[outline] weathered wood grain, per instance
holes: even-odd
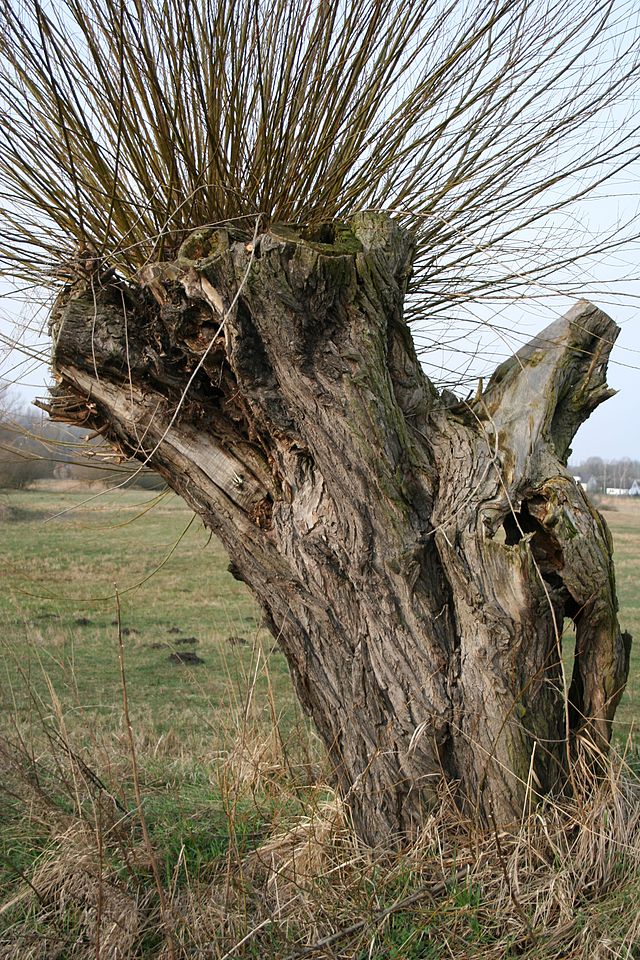
[[[277,224],[253,243],[235,240],[225,229],[194,231],[174,264],[150,265],[137,288],[94,280],[65,289],[52,311],[53,365],[60,382],[49,405],[53,415],[101,427],[124,454],[149,461],[198,512],[228,549],[234,574],[250,585],[285,653],[299,698],[314,719],[363,839],[383,843],[416,835],[443,776],[455,786],[461,805],[484,820],[515,821],[528,799],[565,786],[571,752],[586,737],[602,748],[609,740],[613,715],[626,678],[628,655],[617,622],[611,544],[605,523],[565,468],[569,445],[577,427],[610,392],[605,383],[606,362],[618,328],[605,314],[583,301],[498,369],[483,393],[470,403],[443,401],[422,372],[402,311],[412,256],[411,239],[386,217],[362,214],[348,224],[328,225],[315,235]],[[565,617],[575,622],[578,648],[572,679],[561,675],[561,636]]]

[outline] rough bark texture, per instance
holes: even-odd
[[[584,300],[497,370],[485,389],[469,402],[439,396],[422,372],[402,311],[412,252],[410,239],[385,217],[363,215],[346,224],[328,225],[312,233],[276,224],[250,244],[227,229],[194,231],[175,262],[148,266],[134,288],[95,272],[66,288],[53,309],[54,369],[59,381],[49,405],[52,416],[101,428],[127,455],[149,461],[203,518],[229,551],[232,572],[256,595],[287,657],[296,690],[322,737],[362,838],[374,843],[415,835],[442,775],[455,784],[462,804],[481,819],[507,823],[519,816],[528,797],[563,787],[570,751],[579,736],[606,746],[628,668],[628,645],[618,627],[610,538],[604,521],[565,468],[569,444],[579,424],[609,395],[604,368],[618,328],[606,315]],[[576,623],[576,654],[567,707],[559,654],[564,617]]]

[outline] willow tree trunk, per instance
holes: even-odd
[[[461,804],[481,819],[506,823],[519,816],[528,796],[563,788],[571,745],[581,735],[605,747],[628,670],[628,645],[618,627],[610,539],[605,523],[564,466],[576,427],[610,394],[605,382],[606,360],[618,329],[608,317],[584,300],[501,367],[475,399],[463,402],[437,393],[421,369],[402,310],[413,250],[409,238],[385,217],[365,215],[309,233],[275,225],[250,244],[227,229],[194,231],[175,260],[146,267],[137,286],[121,284],[90,264],[86,277],[68,286],[53,308],[54,369],[59,382],[48,407],[54,417],[98,428],[127,455],[151,463],[226,545],[234,575],[249,584],[285,654],[299,698],[316,723],[361,836],[373,844],[416,834],[442,777],[454,784]],[[574,674],[565,684],[561,663],[561,635],[565,616],[576,623]]]

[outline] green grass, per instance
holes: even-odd
[[[257,673],[254,701],[269,709],[263,659],[268,657],[270,681],[289,723],[296,715],[286,664],[266,631],[260,629],[260,614],[245,588],[227,572],[228,561],[220,546],[173,494],[152,505],[153,495],[140,491],[109,492],[87,502],[88,493],[35,492],[4,493],[6,521],[2,523],[0,618],[5,678],[2,687],[2,708],[25,716],[34,709],[33,690],[46,698],[48,677],[64,705],[65,719],[71,726],[93,715],[104,730],[121,725],[121,688],[118,661],[116,587],[120,595],[131,713],[134,724],[151,738],[167,736],[192,741],[197,730],[203,741],[215,742],[230,710],[241,708],[252,678]],[[168,657],[179,651],[193,651],[205,662],[197,665],[176,665]],[[179,643],[193,637],[197,642]]]
[[[630,668],[626,689],[616,715],[617,736],[620,740],[640,718],[640,578],[639,574],[640,556],[640,498],[607,498],[604,515],[612,533],[614,542],[614,556],[616,571],[616,582],[620,609],[619,616],[621,627],[629,632],[635,640],[632,645]]]
[[[57,767],[68,769],[61,737],[128,811],[136,809],[131,759],[123,716],[115,586],[120,596],[128,697],[144,799],[144,813],[164,878],[179,885],[194,876],[206,877],[206,866],[255,846],[266,830],[299,809],[300,801],[285,790],[277,795],[262,783],[255,790],[225,786],[220,761],[234,749],[242,754],[242,741],[268,744],[276,715],[282,737],[297,741],[292,753],[298,763],[305,738],[296,736],[302,722],[284,658],[260,623],[260,614],[246,589],[227,572],[227,557],[179,498],[169,494],[157,502],[150,492],[131,490],[100,494],[40,490],[0,494],[2,545],[0,607],[0,736],[39,759],[16,774],[18,780],[35,776],[44,793],[52,822],[78,814],[91,818],[95,796],[84,795],[78,812],[68,782],[60,782]],[[25,820],[23,802],[4,798],[0,836],[0,887],[10,892],[20,871],[27,871],[51,845],[48,826],[37,813]],[[203,662],[196,665],[175,664],[169,655],[192,650]],[[15,770],[4,771],[0,753],[0,778],[10,790]]]
[[[66,723],[85,725],[87,715],[97,718],[102,730],[121,727],[121,694],[117,652],[115,585],[120,592],[132,720],[148,739],[184,739],[192,751],[195,739],[211,751],[213,742],[224,747],[225,719],[242,707],[253,677],[257,676],[252,705],[270,712],[269,683],[286,728],[299,719],[284,658],[260,626],[260,613],[246,589],[227,572],[228,557],[178,497],[169,494],[156,503],[150,492],[130,490],[95,495],[84,492],[56,492],[46,490],[2,493],[5,517],[2,528],[0,618],[5,677],[2,686],[2,709],[26,717],[34,711],[33,690],[48,698],[47,677],[63,701]],[[636,573],[640,549],[640,502],[611,500],[605,515],[613,534],[621,626],[640,638],[640,581]],[[627,687],[616,718],[616,736],[622,741],[640,714],[640,647],[635,643]],[[205,663],[193,667],[171,663],[170,653],[192,649]],[[180,644],[175,641],[194,636],[198,644]],[[231,643],[229,639],[241,637],[247,644]],[[261,668],[267,658],[269,679]]]
[[[177,917],[186,958],[195,945],[214,956],[282,958],[299,942],[312,942],[366,918],[366,923],[331,947],[334,956],[399,960],[436,960],[446,956],[551,958],[582,936],[584,959],[603,939],[625,943],[639,890],[640,860],[615,796],[601,813],[590,803],[570,818],[573,825],[583,816],[600,892],[582,899],[584,855],[575,839],[563,837],[560,814],[551,807],[513,842],[506,836],[491,866],[476,857],[486,839],[464,837],[443,806],[421,850],[395,865],[362,852],[340,817],[331,828],[315,742],[295,702],[284,658],[260,623],[259,612],[245,588],[228,574],[226,556],[177,497],[167,496],[152,506],[151,494],[133,490],[106,494],[87,503],[87,494],[42,490],[0,494],[2,543],[0,613],[3,652],[0,731],[0,785],[3,789],[0,835],[0,958],[95,957],[92,931],[96,869],[103,878],[105,911],[113,900],[138,927],[118,929],[120,956],[166,958],[152,863],[143,836],[122,699],[115,585],[120,595],[128,697],[144,818],[162,887]],[[639,587],[635,573],[640,546],[640,504],[624,501],[605,514],[614,536],[622,626],[640,636]],[[621,743],[638,712],[640,658],[634,650],[628,688],[618,714]],[[525,901],[516,905],[505,880],[505,857],[519,857]],[[425,879],[446,882],[436,897],[403,904]],[[193,649],[205,662],[196,666],[174,665],[170,653]],[[536,929],[534,941],[526,924],[539,914],[542,895],[553,905]],[[527,854],[530,830],[539,832],[540,857]],[[250,859],[274,843],[273,863]],[[462,862],[473,864],[477,874],[454,879]],[[565,902],[574,902],[570,932],[562,913]],[[39,904],[25,882],[30,878],[45,895]],[[280,906],[293,896],[294,913],[279,915]],[[292,883],[287,858],[295,848],[297,859]],[[622,841],[610,840],[615,820]],[[178,644],[182,637],[196,637],[198,644]],[[19,899],[3,913],[1,903]],[[546,892],[540,893],[542,862]],[[111,956],[105,939],[101,956]]]

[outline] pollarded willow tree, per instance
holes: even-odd
[[[286,656],[299,698],[316,723],[362,838],[375,843],[415,834],[443,776],[478,819],[511,822],[530,798],[565,788],[573,751],[581,740],[605,749],[628,669],[628,642],[618,627],[610,540],[605,523],[566,470],[569,445],[578,426],[608,394],[604,369],[618,328],[602,311],[583,300],[506,362],[466,401],[436,387],[423,372],[409,324],[428,317],[432,331],[464,302],[517,294],[612,238],[573,248],[553,246],[547,229],[554,215],[637,158],[638,135],[622,114],[637,77],[637,31],[625,4],[496,0],[355,0],[351,3],[316,0],[65,0],[54,7],[28,0],[18,9],[2,3],[4,263],[11,276],[57,289],[50,315],[55,380],[48,406],[53,418],[94,427],[125,456],[153,465],[219,536],[229,553],[232,573],[249,584]],[[560,655],[564,618],[577,627],[573,675],[565,678]]]

